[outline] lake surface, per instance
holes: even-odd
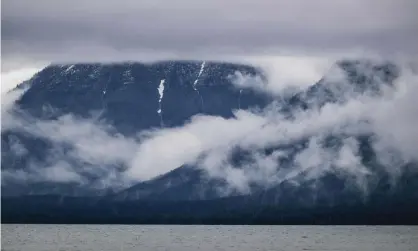
[[[1,225],[2,245],[0,250],[11,251],[51,251],[80,250],[84,251],[95,250],[109,251],[128,250],[154,251],[159,250],[189,251],[200,250],[206,251],[219,250],[224,251],[289,250],[334,250],[347,250],[364,251],[368,250],[389,251],[418,250],[418,226],[172,226],[156,225],[150,226],[138,225],[20,225]]]

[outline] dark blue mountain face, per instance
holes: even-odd
[[[93,64],[53,65],[46,68],[37,74],[25,84],[31,86],[16,103],[20,111],[19,116],[27,117],[28,122],[35,119],[54,120],[64,115],[69,114],[85,118],[95,117],[113,126],[116,133],[130,136],[153,128],[181,126],[198,114],[204,114],[230,118],[234,116],[233,111],[239,109],[265,108],[274,101],[280,104],[281,112],[291,114],[297,110],[304,110],[334,102],[345,102],[342,92],[335,91],[335,86],[323,80],[305,90],[290,96],[283,97],[279,100],[272,96],[249,88],[239,89],[231,83],[231,76],[238,72],[243,74],[263,77],[261,70],[250,66],[224,63],[206,62],[186,62],[178,61],[149,64],[134,63],[114,64]],[[210,178],[206,173],[194,166],[183,166],[149,181],[142,182],[126,189],[114,191],[92,189],[87,185],[43,181],[28,184],[12,182],[1,183],[3,195],[39,194],[80,195],[103,195],[112,200],[146,200],[175,201],[213,199],[225,196],[222,192],[227,186],[225,180]],[[343,198],[346,202],[358,197],[358,191],[346,189],[346,179],[334,174],[328,174],[315,183],[311,181],[295,186],[291,181],[268,187],[258,184],[251,186],[252,194],[244,198],[257,203],[274,203],[307,204],[319,201],[333,201]],[[29,168],[29,159],[35,159],[40,163],[45,163],[55,147],[51,142],[14,130],[2,132],[2,170]],[[362,61],[342,61],[337,64],[344,72],[350,87],[356,93],[374,92],[377,96],[383,86],[391,86],[399,74],[399,69],[391,63],[374,64]],[[276,149],[287,149],[292,153],[286,158],[279,159],[278,164],[291,168],[292,156],[307,147],[308,138],[294,144],[273,146],[263,150],[263,156],[269,157]],[[378,168],[370,144],[372,135],[364,135],[362,139],[361,155],[363,163],[373,168]],[[238,149],[231,155],[232,163],[238,167],[252,156],[248,149]],[[24,146],[30,154],[23,156],[17,156],[11,147],[17,138]],[[385,190],[389,181],[382,173],[375,185],[380,193]],[[339,134],[328,138],[329,147],[336,147],[341,138]],[[74,165],[81,169],[88,167],[90,163],[80,163],[74,160]],[[404,193],[415,196],[410,188],[406,187]],[[331,192],[318,194],[313,188]],[[229,195],[237,199],[239,194],[232,191]],[[89,177],[92,182],[101,177]]]
[[[166,174],[160,176],[152,180],[140,183],[122,191],[117,193],[111,194],[110,198],[117,201],[136,200],[165,201],[178,201],[201,200],[220,198],[221,189],[226,187],[227,184],[224,181],[211,178],[203,171],[192,166],[187,166],[182,166]]]
[[[269,96],[247,90],[242,92],[230,83],[230,77],[237,72],[251,75],[262,74],[259,70],[250,66],[221,63],[191,62],[163,62],[154,64],[131,63],[107,65],[95,64],[81,64],[58,66],[49,66],[37,74],[31,81],[31,87],[21,98],[18,103],[21,108],[36,117],[47,117],[52,118],[69,113],[84,117],[90,117],[92,112],[101,112],[101,117],[114,126],[120,133],[129,134],[160,126],[170,127],[182,125],[194,115],[199,114],[215,115],[225,117],[233,117],[232,111],[240,107],[244,109],[255,106],[263,107],[272,100]],[[164,89],[160,108],[158,87],[163,80]],[[57,112],[45,113],[45,106],[53,108]],[[157,112],[161,108],[161,115]]]

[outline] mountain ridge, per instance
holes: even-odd
[[[91,119],[95,112],[96,120],[112,125],[112,135],[124,138],[133,137],[143,132],[186,126],[194,116],[214,116],[227,120],[238,119],[235,111],[261,110],[278,103],[278,110],[273,111],[283,114],[284,118],[295,116],[300,111],[319,109],[330,104],[345,102],[354,96],[345,95],[363,95],[364,94],[381,95],[382,88],[391,88],[396,78],[400,76],[400,69],[394,64],[388,62],[373,64],[369,61],[338,61],[347,79],[342,89],[335,90],[325,77],[305,90],[289,96],[274,97],[271,93],[261,92],[255,88],[242,88],[231,83],[231,78],[237,71],[250,77],[261,76],[265,81],[266,77],[260,69],[240,64],[216,63],[216,62],[189,62],[190,61],[161,62],[156,64],[131,63],[115,64],[50,65],[17,88],[29,88],[16,102],[20,114],[29,114],[36,126],[38,121],[58,123],[73,122],[73,118]],[[303,170],[295,175],[293,178],[270,184],[248,181],[248,191],[243,193],[230,187],[228,179],[221,176],[213,177],[195,163],[177,166],[171,171],[144,182],[138,182],[127,188],[110,189],[104,184],[102,188],[89,190],[94,184],[100,187],[101,172],[109,176],[120,175],[107,170],[126,170],[126,163],[113,162],[99,167],[99,173],[90,172],[97,164],[78,159],[78,155],[74,155],[74,146],[65,141],[53,142],[53,137],[37,130],[35,135],[31,134],[33,130],[2,130],[2,196],[10,204],[19,203],[19,196],[57,196],[63,198],[92,196],[100,201],[106,201],[106,207],[112,208],[112,203],[128,206],[136,201],[145,201],[147,203],[181,203],[214,200],[213,205],[223,205],[224,202],[230,206],[236,204],[241,206],[230,210],[245,211],[246,204],[251,212],[256,205],[263,205],[264,208],[273,207],[280,211],[288,207],[315,208],[324,206],[331,208],[353,203],[357,205],[363,205],[364,192],[352,184],[350,173],[334,169],[331,165],[330,172],[319,175],[317,178],[310,178],[310,169]],[[303,138],[298,142],[274,145],[266,149],[259,149],[254,153],[251,149],[241,148],[228,155],[233,170],[240,172],[248,171],[245,166],[258,158],[272,159],[280,163],[280,172],[290,175],[296,158],[314,143],[332,152],[341,151],[341,143],[347,136],[331,135],[316,143],[310,138]],[[391,179],[376,159],[372,145],[373,134],[353,137],[359,142],[359,155],[362,163],[373,171],[373,176],[364,175],[370,191],[367,191],[366,201],[395,200],[390,192],[393,189],[399,200],[410,200],[418,197],[414,187],[414,180],[418,180],[414,172],[409,172],[407,177],[400,178],[401,187],[393,188]],[[81,185],[77,183],[42,180],[33,183],[6,180],[6,173],[14,169],[25,171],[25,167],[34,163],[55,166],[57,159],[73,166],[65,166],[87,181]],[[30,154],[16,156],[13,144],[19,141]],[[42,204],[48,212],[56,203],[62,203],[54,200],[53,204]],[[288,156],[275,156],[279,152],[287,152]],[[69,120],[62,120],[63,115],[71,114]],[[113,151],[131,151],[130,149],[115,149]],[[288,205],[281,209],[277,209],[277,205]],[[250,201],[250,205],[238,201]],[[65,204],[70,208],[77,204]],[[9,210],[7,215],[14,215]]]

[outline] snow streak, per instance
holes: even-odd
[[[197,93],[199,96],[201,100],[202,105],[202,109],[203,109],[203,105],[204,105],[203,99],[199,91],[196,86],[197,86],[198,81],[205,68],[205,66],[206,62],[204,60],[201,65],[199,73],[196,79],[193,84],[193,88]]]
[[[241,109],[241,95],[243,90],[241,90],[243,89],[239,90],[238,103],[238,109]]]
[[[72,70],[75,66],[76,65],[70,65],[65,71],[65,73],[67,73]]]
[[[160,118],[160,122],[161,126],[163,126],[162,109],[162,105],[161,103],[163,98],[164,92],[164,87],[165,89],[164,83],[165,85],[165,79],[162,79],[160,82],[158,89],[159,97],[159,107],[157,111],[158,115],[159,113]]]

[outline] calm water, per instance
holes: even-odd
[[[110,226],[104,225],[2,225],[1,233],[2,237],[2,250],[8,251],[15,250],[46,251],[83,250],[122,251],[135,250],[145,251],[164,250],[187,251],[202,250],[206,251],[219,250],[231,251],[280,250],[352,250],[361,251],[370,250],[389,251],[418,250],[418,227],[396,226],[385,227],[377,226],[122,226],[114,225]]]

